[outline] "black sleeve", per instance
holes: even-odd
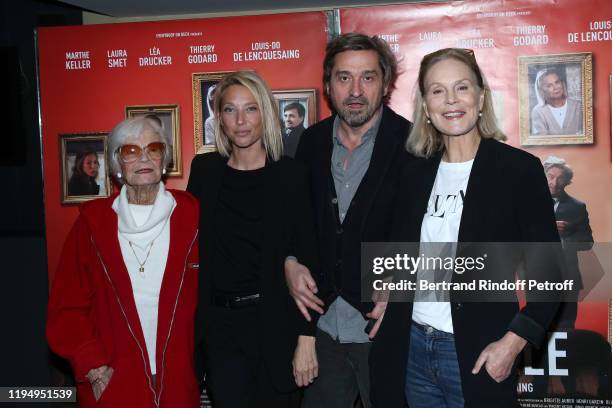
[[[200,155],[196,155],[193,159],[191,165],[190,175],[188,180],[187,189],[185,189],[200,201],[200,184],[201,186],[200,180],[202,171],[201,166],[202,159]]]
[[[537,274],[538,278],[543,276],[552,281],[560,281],[562,276],[563,258],[560,245],[553,244],[560,241],[556,226],[552,202],[543,167],[537,158],[529,156],[522,167],[521,174],[516,174],[514,178],[513,195],[509,195],[517,204],[517,215],[522,241],[526,243],[552,243],[543,245],[528,245],[524,255],[525,269],[527,277]],[[535,347],[539,347],[545,340],[547,330],[558,308],[559,302],[554,300],[543,302],[529,301],[530,297],[528,292],[526,306],[514,317],[509,326],[509,330],[524,338]]]
[[[300,139],[295,155],[295,160],[304,164],[308,167],[310,166],[310,160],[313,156],[314,144],[316,134],[309,128],[304,131]]]
[[[564,237],[566,242],[567,241],[572,243],[571,247],[578,251],[583,251],[591,249],[594,241],[591,228],[587,209],[585,203],[577,203],[577,207],[576,210],[578,214],[577,220],[572,222],[569,226],[570,230],[568,235]]]
[[[316,236],[313,211],[310,191],[306,169],[298,163],[291,163],[296,166],[295,177],[289,182],[292,200],[290,205],[291,211],[289,217],[292,223],[292,230],[290,248],[290,254],[296,256],[299,262],[304,265],[310,270],[312,277],[316,280],[318,274],[318,257]],[[299,330],[300,335],[314,336],[316,328],[318,313],[310,313],[313,318],[311,322],[306,321],[300,312],[296,305],[292,309],[292,316]]]
[[[195,345],[194,350],[194,368],[201,392],[205,384],[204,380],[205,376],[203,339],[202,328],[205,323],[205,319],[202,314],[201,307],[205,301],[203,301],[202,290],[203,286],[202,271],[200,271],[200,291],[195,319],[194,340]],[[191,164],[191,168],[186,191],[192,194],[196,199],[200,200],[200,176],[202,173],[202,159],[201,155],[195,155]],[[198,239],[200,243],[203,237],[199,235]],[[200,245],[200,255],[202,247]]]

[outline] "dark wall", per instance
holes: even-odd
[[[0,2],[0,118],[3,126],[0,148],[0,245],[0,316],[2,324],[0,386],[19,385],[47,385],[49,381],[49,358],[44,333],[48,287],[44,232],[43,187],[38,117],[35,53],[35,28],[40,26],[77,25],[82,23],[81,10],[52,1],[21,0]]]

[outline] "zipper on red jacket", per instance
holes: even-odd
[[[147,368],[147,364],[146,360],[144,356],[144,350],[135,335],[131,325],[128,319],[123,306],[118,295],[115,287],[109,275],[105,264],[99,252],[92,235],[91,241],[109,283],[112,289],[125,321],[128,327],[130,334],[140,350],[144,366],[144,371],[148,382],[149,388],[153,395],[154,404],[159,408],[159,401],[156,393],[154,387],[152,387],[152,381],[151,377],[148,372]]]
[[[178,292],[176,297],[169,328],[168,332],[162,353],[161,365],[160,386],[159,394],[157,396],[156,406],[160,407],[159,406],[163,389],[164,381],[163,383],[164,376],[165,354],[170,337],[172,332],[173,324],[175,317],[179,299],[182,289],[186,272],[188,259],[191,252],[194,244],[198,236],[199,229],[196,229],[195,235],[192,240],[186,255]]]

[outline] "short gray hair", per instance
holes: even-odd
[[[107,147],[108,162],[110,173],[120,181],[123,180],[116,177],[121,171],[121,166],[117,152],[119,148],[123,145],[128,138],[139,137],[145,130],[149,130],[159,135],[161,140],[165,145],[165,151],[162,163],[162,168],[166,168],[172,161],[172,141],[163,128],[156,120],[141,115],[140,117],[130,118],[123,121],[116,125],[108,136]]]
[[[561,175],[560,180],[562,190],[563,189],[571,184],[574,174],[571,168],[564,159],[554,156],[550,156],[543,162],[543,166],[546,174],[551,168],[557,168],[561,171]]]

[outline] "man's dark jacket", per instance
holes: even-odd
[[[568,278],[575,280],[577,288],[583,288],[583,283],[579,268],[577,252],[590,250],[593,245],[593,238],[588,215],[585,203],[578,200],[563,191],[558,197],[559,203],[555,211],[555,218],[559,221],[567,221],[567,226],[564,232],[560,234],[561,238],[564,243],[564,251],[568,268]]]
[[[294,128],[288,133],[285,131],[283,135],[283,142],[284,154],[290,157],[295,157],[296,151],[300,140],[303,133],[305,129],[302,122],[300,125]]]
[[[319,295],[328,307],[339,294],[363,314],[372,310],[372,302],[361,302],[360,250],[362,242],[378,242],[387,240],[390,232],[392,212],[402,166],[411,159],[405,148],[405,142],[411,127],[411,123],[384,105],[382,116],[369,167],[360,184],[352,200],[344,221],[340,223],[336,207],[337,203],[334,181],[331,172],[331,161],[333,146],[333,126],[335,115],[308,128],[302,136],[296,155],[297,160],[306,163],[310,171],[311,191],[316,223],[320,254],[320,273],[318,277]]]

